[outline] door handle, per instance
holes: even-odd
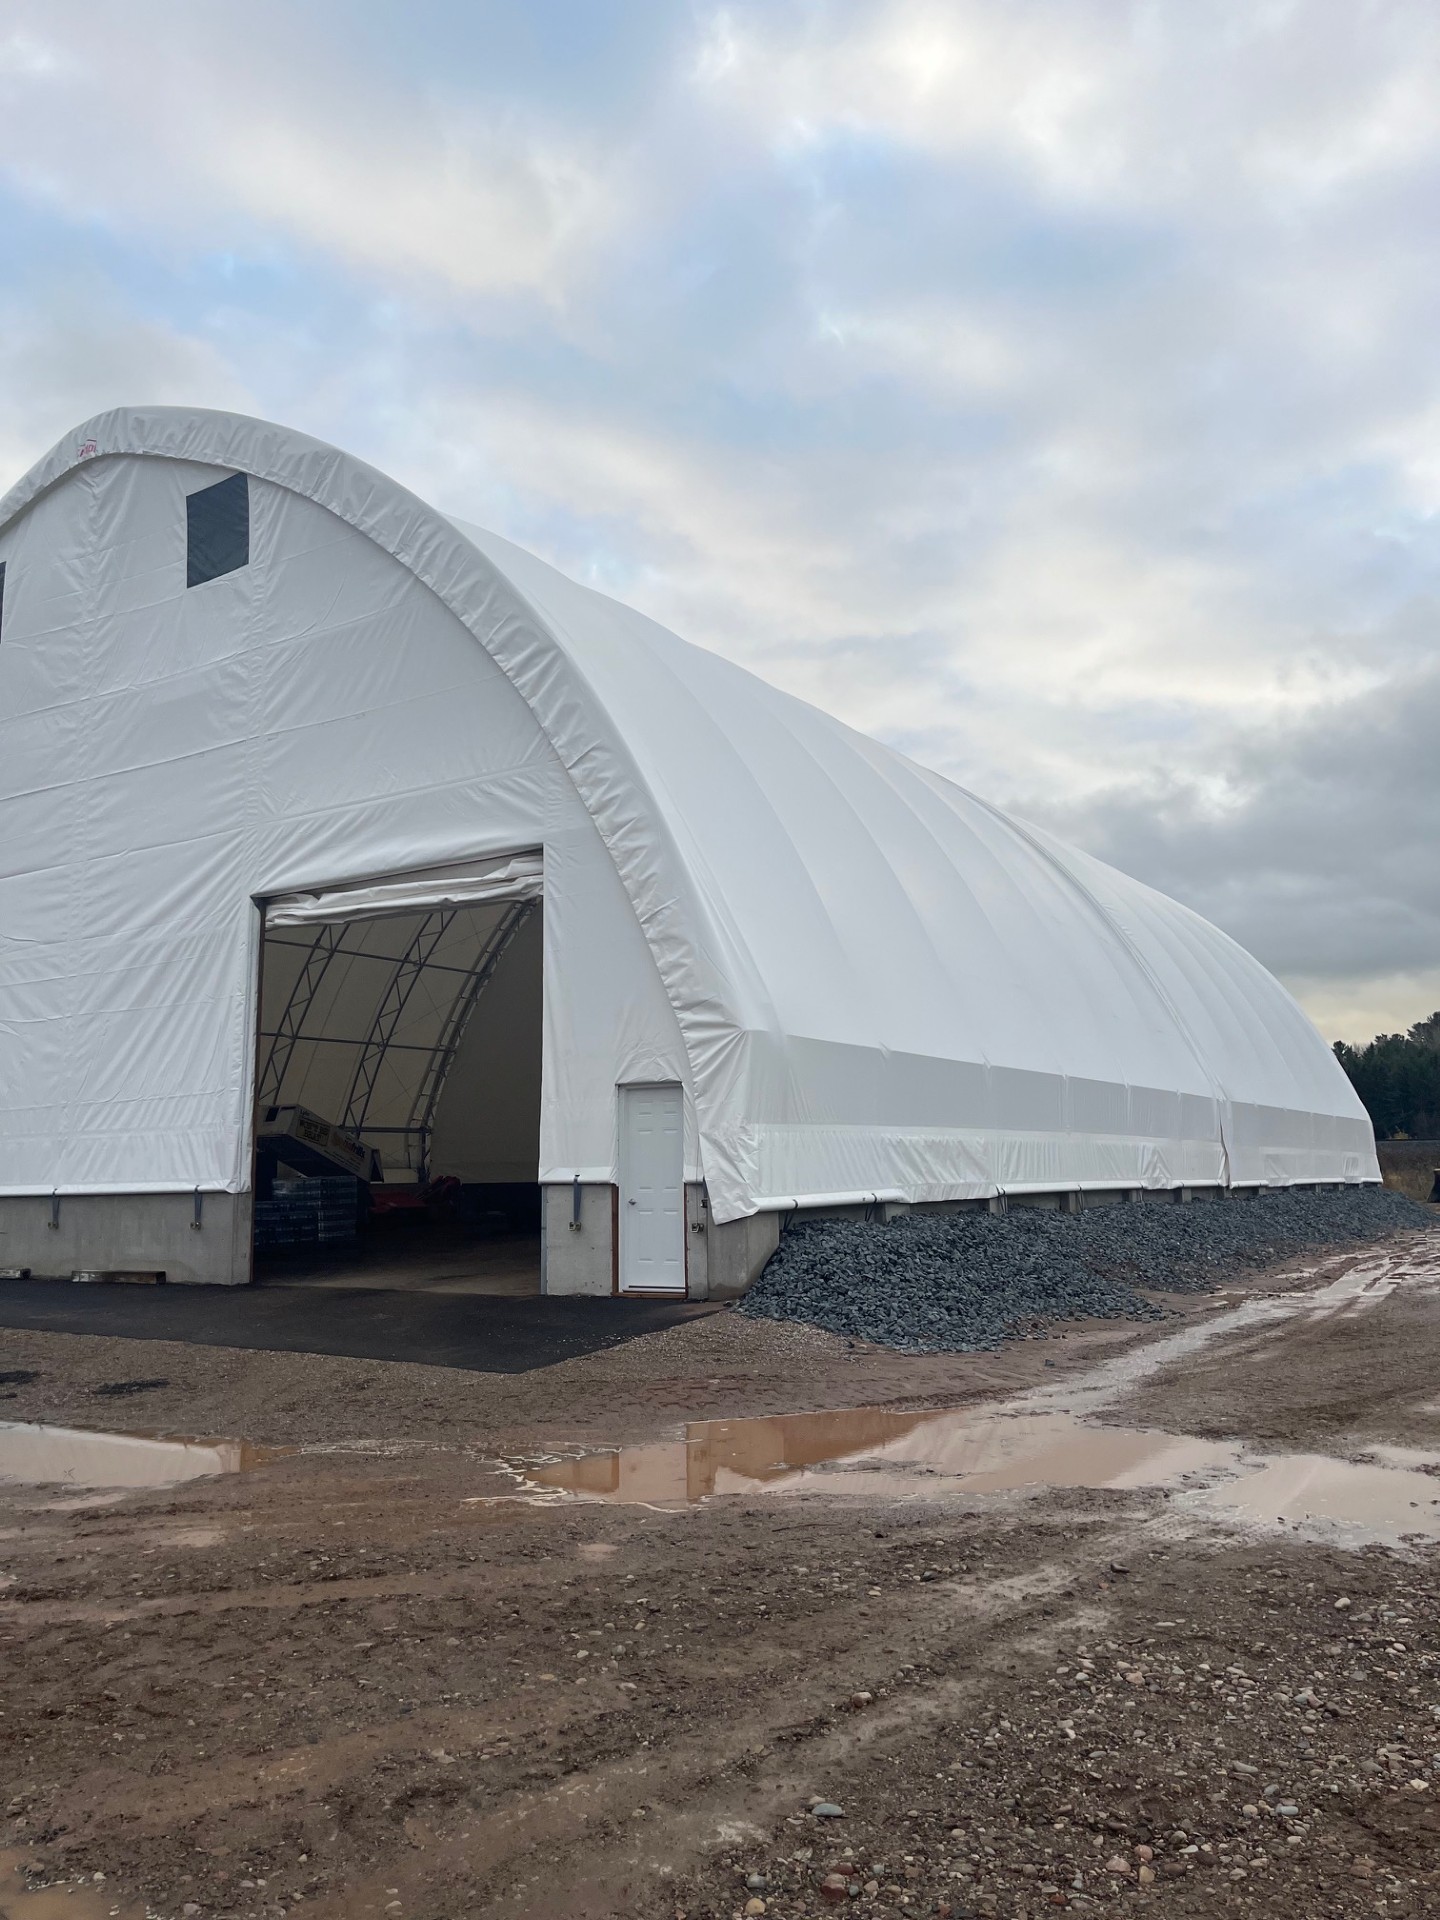
[[[633,1207],[637,1204],[635,1198],[630,1198],[627,1203],[628,1205]]]

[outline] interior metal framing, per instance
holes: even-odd
[[[395,958],[352,1076],[340,1124],[358,1137],[368,1133],[400,1134],[417,1145],[416,1170],[421,1181],[428,1177],[429,1143],[441,1094],[472,1014],[510,945],[541,902],[535,899],[511,901],[467,967],[436,962],[431,958],[460,910],[449,906],[428,912],[400,955]],[[259,1040],[265,1049],[257,1084],[260,1108],[277,1104],[296,1045],[303,1038],[312,1044],[326,1036],[306,1032],[306,1024],[332,961],[347,954],[344,939],[351,922],[339,919],[318,924],[310,941],[303,938],[304,929],[291,927],[265,935],[266,943],[306,948],[306,956],[275,1029],[260,1029]],[[393,1050],[426,1053],[407,1121],[402,1127],[366,1127],[370,1101],[387,1054]],[[457,977],[449,1010],[433,1043],[423,1047],[396,1040],[410,996],[422,976],[444,972]],[[369,953],[351,957],[374,959]]]

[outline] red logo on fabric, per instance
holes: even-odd
[[[79,448],[77,457],[82,459],[94,456],[98,453],[98,443],[92,438],[83,443]]]

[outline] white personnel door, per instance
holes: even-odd
[[[620,1197],[620,1288],[623,1293],[685,1293],[683,1162],[683,1093],[678,1083],[621,1088]]]

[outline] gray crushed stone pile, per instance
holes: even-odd
[[[1278,1190],[1250,1198],[1176,1205],[1157,1202],[1093,1208],[1078,1215],[1025,1206],[1005,1213],[909,1214],[883,1225],[847,1220],[812,1220],[792,1225],[738,1310],[752,1317],[796,1321],[907,1352],[986,1351],[1062,1320],[1085,1318],[1152,1320],[1164,1313],[1144,1292],[1211,1291],[1223,1283],[1227,1273],[1262,1268],[1303,1253],[1365,1243],[1402,1229],[1435,1225],[1435,1212],[1383,1188],[1359,1187],[1335,1191]]]

